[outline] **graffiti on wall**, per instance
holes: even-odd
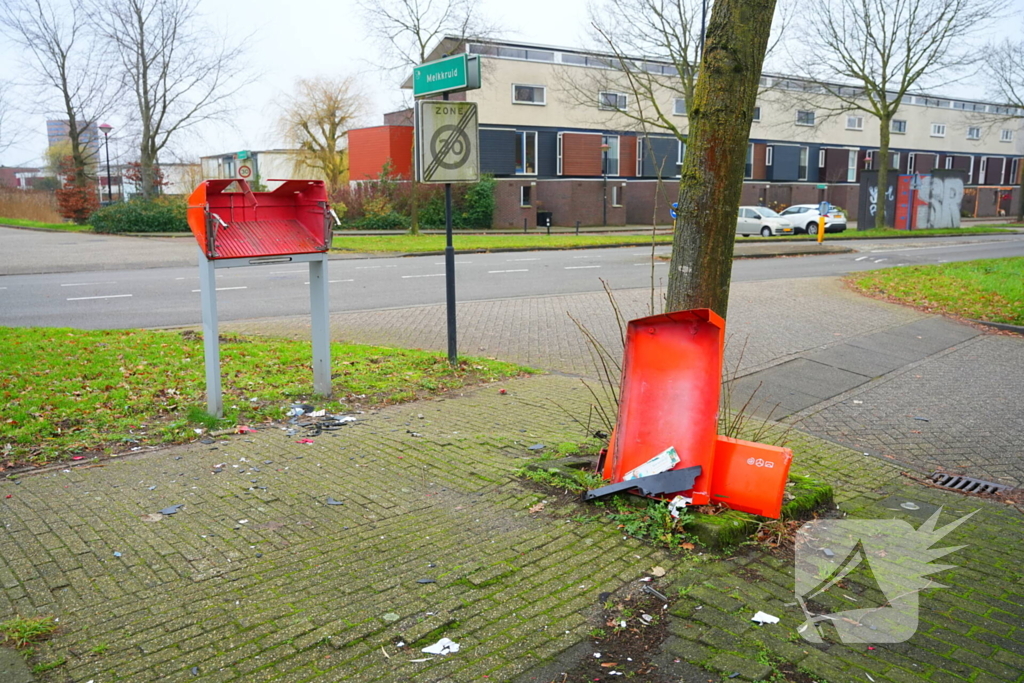
[[[964,178],[954,175],[943,176],[931,175],[921,175],[916,205],[915,228],[943,228],[960,227],[961,206],[964,194]]]

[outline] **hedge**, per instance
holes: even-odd
[[[134,200],[112,204],[93,213],[90,219],[94,231],[100,233],[160,233],[185,232],[189,230],[186,219],[186,202],[182,199],[161,198],[154,201]]]

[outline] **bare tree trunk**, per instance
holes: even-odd
[[[708,307],[725,318],[727,310],[733,251],[746,151],[764,56],[776,0],[718,0],[713,6],[691,112],[688,142],[680,183],[678,217],[676,221],[666,303],[666,311]]]
[[[880,143],[879,150],[880,162],[877,179],[877,192],[874,228],[878,229],[886,227],[885,213],[888,182],[890,138],[891,134],[890,128],[891,118],[880,117],[879,121]]]

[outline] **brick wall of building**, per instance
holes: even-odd
[[[356,129],[349,132],[349,155],[350,163],[349,174],[350,180],[357,181],[379,177],[385,163],[390,160],[393,173],[402,178],[412,178],[412,158],[413,128],[408,126],[387,125],[369,128]]]
[[[524,219],[528,229],[536,228],[536,214],[538,210],[537,204],[539,196],[538,187],[532,185],[530,180],[507,180],[501,179],[496,182],[495,191],[495,209],[492,227],[505,229],[512,228],[522,229]],[[521,190],[522,186],[531,186],[531,207],[521,207]],[[551,210],[542,204],[541,210]]]

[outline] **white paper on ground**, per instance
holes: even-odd
[[[422,652],[429,654],[433,654],[444,655],[458,652],[460,648],[459,644],[445,637],[440,639],[437,643],[422,649]]]
[[[692,498],[680,495],[678,495],[670,501],[668,505],[668,509],[672,517],[678,519],[679,516],[682,510],[692,503]]]
[[[628,472],[624,475],[623,480],[629,480],[642,477],[650,476],[668,471],[681,461],[674,447],[670,446],[665,450],[639,466]]]
[[[757,623],[764,624],[772,624],[777,623],[781,620],[779,618],[766,613],[762,611],[758,611],[752,618],[751,620]]]

